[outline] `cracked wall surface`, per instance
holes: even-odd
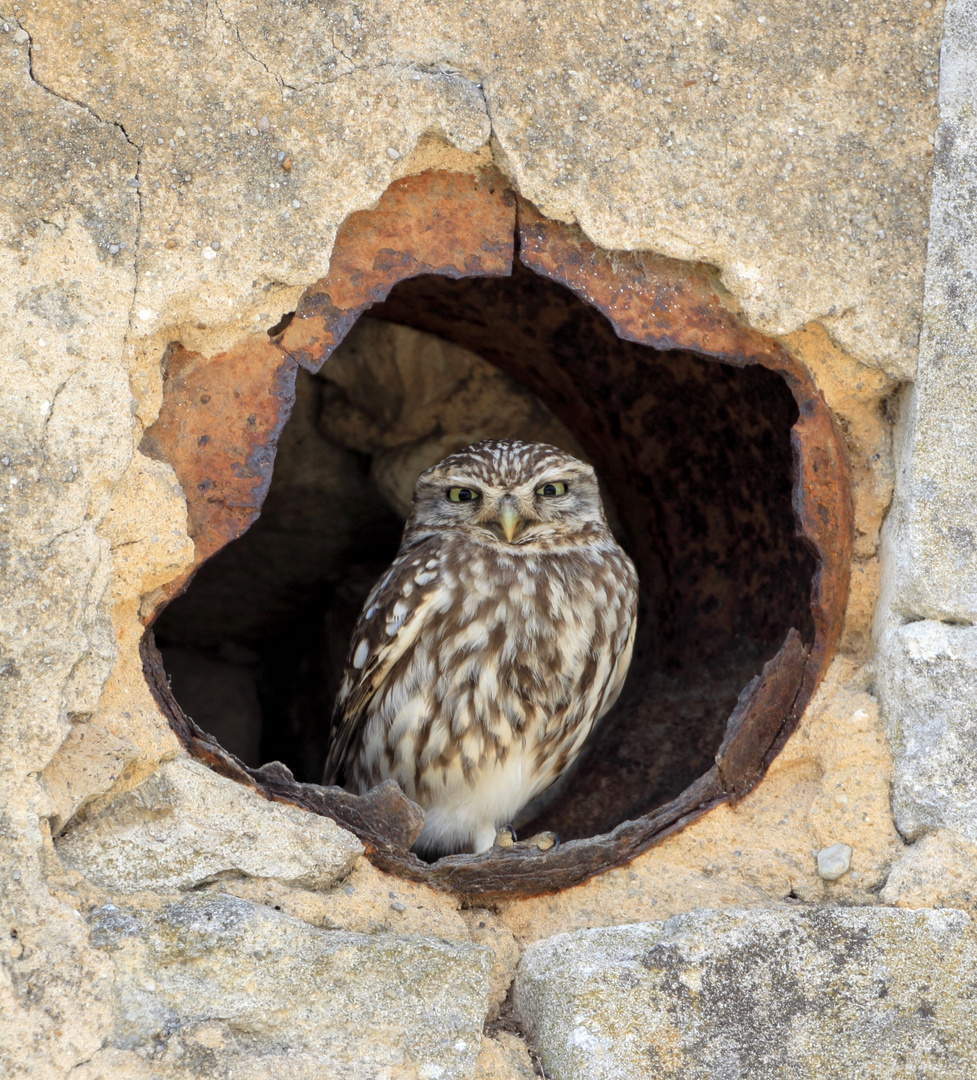
[[[240,332],[326,269],[332,236],[350,206],[374,202],[421,135],[434,132],[465,151],[488,141],[520,190],[551,218],[579,222],[591,238],[608,249],[644,249],[714,263],[759,330],[785,334],[816,317],[857,358],[904,378],[912,375],[919,327],[940,23],[940,5],[846,3],[805,6],[745,3],[588,5],[581,10],[519,3],[500,16],[452,2],[433,11],[425,2],[321,8],[302,4],[224,3],[121,4],[104,13],[83,4],[25,4],[14,10],[29,35],[33,77],[50,91],[121,127],[139,152],[136,171],[127,177],[144,205],[133,343],[150,338],[194,296],[199,321]]]
[[[661,921],[701,909],[768,909],[776,932],[804,939],[814,912],[845,905],[831,942],[902,923],[881,909],[951,907],[965,914],[924,920],[970,963],[974,705],[973,430],[968,409],[973,334],[974,2],[952,0],[944,30],[942,5],[844,3],[562,4],[369,3],[332,6],[238,1],[102,5],[8,2],[0,14],[0,63],[6,102],[0,184],[0,1073],[13,1076],[190,1078],[224,1076],[516,1077],[534,1074],[525,1040],[563,1039],[542,964],[526,961],[522,1015],[506,997],[522,948],[567,931]],[[188,762],[146,687],[138,654],[141,603],[192,565],[185,499],[171,469],[136,449],[161,408],[163,352],[172,341],[207,355],[266,332],[328,268],[335,231],[350,213],[373,205],[394,178],[431,167],[473,170],[493,162],[546,216],[578,224],[597,245],[709,262],[755,327],[778,336],[810,369],[844,430],[853,467],[856,529],[852,595],[840,657],[764,782],[738,805],[721,807],[634,862],[575,889],[485,910],[374,870],[348,834],[319,828]],[[839,841],[852,847],[850,870],[833,882],[818,876],[816,852]],[[692,918],[702,948],[722,961],[730,940],[713,917]],[[938,1002],[921,1038],[951,1037],[956,1013]],[[634,1016],[647,1016],[640,989],[658,960],[636,973]],[[698,1075],[676,1049],[663,1075]],[[896,965],[902,943],[894,932],[877,946]],[[879,536],[895,483],[896,499],[880,560]],[[584,1070],[595,1043],[572,1031]],[[676,932],[644,929],[634,938],[653,942]],[[682,977],[711,978],[696,960]]]

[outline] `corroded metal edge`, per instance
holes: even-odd
[[[285,802],[333,819],[359,837],[372,858],[382,858],[409,849],[423,828],[424,815],[422,809],[406,797],[395,782],[387,781],[363,796],[352,795],[341,788],[298,783],[287,768],[277,761],[255,770],[227,751],[210,735],[197,726],[183,711],[171,692],[152,631],[148,629],[139,645],[144,674],[157,705],[189,753],[218,773],[236,781],[275,801]]]
[[[154,615],[184,590],[201,564],[231,541],[242,535],[258,516],[269,487],[278,440],[294,406],[296,363],[266,339],[248,342],[248,347],[207,357],[183,349],[177,342],[170,345],[164,358],[163,401],[156,422],[144,433],[139,449],[149,457],[170,463],[187,498],[188,530],[195,548],[193,565],[156,594]]]
[[[803,659],[787,643],[772,663],[798,671],[797,686],[781,723],[766,743],[758,725],[752,762],[739,753],[753,780],[748,785],[738,780],[728,794],[741,798],[757,783],[798,722],[838,648],[847,607],[854,536],[854,510],[849,462],[842,434],[809,370],[777,341],[751,328],[725,295],[711,267],[648,254],[614,253],[613,258],[588,241],[577,228],[545,220],[530,203],[518,200],[518,238],[520,262],[536,272],[559,283],[605,315],[621,338],[658,349],[686,349],[739,367],[757,363],[783,376],[797,403],[798,417],[791,434],[794,463],[793,506],[799,535],[812,547],[818,563],[811,590],[811,608],[816,634]]]
[[[474,276],[506,276],[511,273],[516,199],[497,173],[487,170],[475,175],[436,171],[404,178],[389,186],[375,209],[351,214],[339,231],[327,275],[306,290],[288,327],[275,340],[282,350],[310,371],[317,371],[367,308],[385,299],[395,283],[424,274],[437,274],[455,278]]]
[[[244,343],[237,353],[213,358],[211,369],[200,357],[177,365],[174,389],[164,388],[164,408],[145,445],[155,455],[172,462],[187,492],[192,534],[202,560],[244,531],[257,515],[265,493],[279,433],[289,413],[288,378],[294,395],[295,366],[317,371],[363,312],[385,298],[396,282],[425,273],[457,277],[511,274],[515,236],[521,261],[532,270],[559,283],[607,316],[620,337],[659,349],[684,349],[737,366],[759,363],[784,377],[800,411],[791,436],[795,462],[794,506],[798,532],[811,546],[819,562],[810,593],[816,637],[808,644],[792,629],[780,651],[743,693],[729,721],[716,766],[668,804],[605,835],[571,842],[548,852],[508,848],[426,864],[408,850],[424,818],[391,781],[360,798],[338,789],[296,783],[282,765],[251,769],[223,749],[184,715],[170,692],[149,632],[142,647],[146,677],[161,708],[188,751],[212,768],[267,795],[333,818],[362,838],[372,863],[387,871],[488,902],[554,891],[581,883],[603,871],[624,864],[725,801],[739,799],[754,787],[797,723],[838,647],[847,603],[853,535],[851,480],[843,438],[809,371],[777,342],[751,328],[724,295],[711,268],[645,254],[603,253],[574,228],[545,220],[528,202],[516,200],[497,173],[487,171],[477,176],[432,171],[396,182],[374,210],[351,215],[337,237],[329,274],[306,291],[291,323],[272,341]],[[227,511],[207,511],[207,494],[192,486],[202,464],[194,449],[200,439],[185,400],[200,388],[184,372],[236,372],[235,361],[252,365],[248,381],[284,403],[259,426],[268,463],[267,478],[252,484],[243,500],[222,499]],[[254,416],[238,407],[225,409],[226,445],[237,446],[242,422]],[[234,475],[232,455],[225,455],[222,468]],[[156,610],[175,594],[168,590]]]

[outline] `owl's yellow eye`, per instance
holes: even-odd
[[[462,487],[453,487],[447,493],[448,499],[453,502],[467,502],[476,500],[480,497],[480,493],[476,490]]]
[[[563,482],[550,482],[541,486],[536,493],[539,495],[550,497],[555,496],[560,496],[565,494],[567,490],[567,485]]]

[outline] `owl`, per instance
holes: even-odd
[[[578,756],[590,732],[619,696],[631,660],[635,631],[638,583],[635,568],[607,527],[594,469],[553,446],[512,440],[488,440],[454,453],[418,477],[397,557],[369,595],[355,626],[334,711],[324,783],[338,783],[359,794],[390,777],[425,810],[425,823],[414,849],[428,857],[463,851],[483,852],[492,846],[499,830],[562,775]]]

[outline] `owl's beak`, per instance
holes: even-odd
[[[516,507],[510,502],[506,502],[502,507],[499,513],[498,520],[508,542],[512,542],[515,537],[522,528],[524,524],[524,520],[520,515]]]

